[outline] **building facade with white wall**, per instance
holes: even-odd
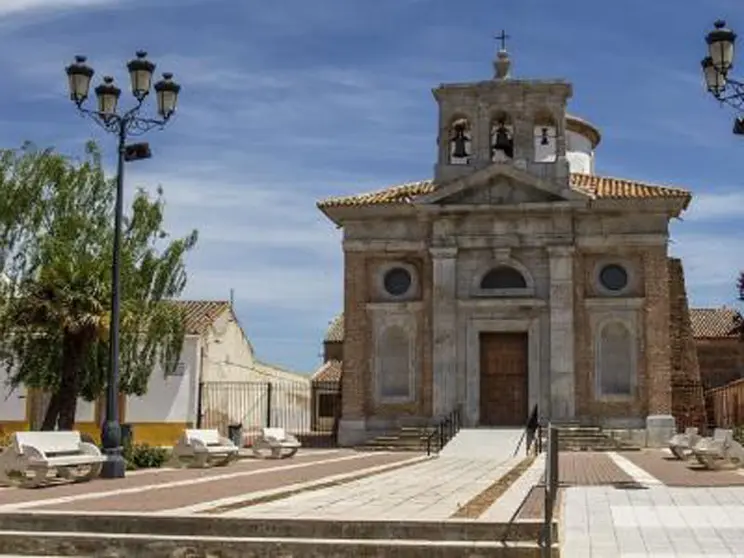
[[[227,415],[226,423],[249,423],[256,420],[248,411],[257,406],[245,403],[256,386],[292,384],[292,397],[285,402],[283,414],[299,424],[309,421],[310,379],[257,360],[252,346],[237,319],[229,301],[177,301],[184,311],[186,334],[178,366],[173,374],[166,374],[158,365],[150,375],[147,392],[141,396],[120,396],[121,422],[131,425],[135,442],[156,445],[172,445],[185,427],[194,427],[204,423],[204,418],[219,412]],[[0,372],[0,432],[8,433],[18,430],[39,429],[50,396],[37,390],[27,390],[23,385],[11,391],[8,385],[6,372],[3,368]],[[75,428],[98,438],[105,411],[105,400],[93,401],[78,400]],[[211,386],[221,384],[220,397],[203,398],[204,386]],[[275,412],[283,407],[279,399]],[[275,394],[282,390],[274,388]]]

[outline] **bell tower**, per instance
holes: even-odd
[[[436,184],[442,184],[495,164],[512,165],[555,184],[558,191],[568,186],[569,168],[566,156],[566,106],[572,94],[572,84],[560,79],[537,80],[515,79],[510,76],[511,60],[505,47],[506,33],[496,37],[502,43],[493,62],[494,74],[492,79],[478,82],[443,84],[431,91],[439,106],[438,158],[434,174]]]

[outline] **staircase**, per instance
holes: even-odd
[[[601,427],[597,426],[562,425],[557,427],[558,429],[559,451],[626,451],[641,450],[639,446],[633,445],[625,441],[615,438],[605,433]]]
[[[357,558],[363,556],[461,558],[488,557],[515,558],[542,556],[537,541],[543,525],[537,521],[520,521],[504,523],[469,521],[386,520],[237,518],[214,516],[162,516],[79,513],[11,513],[0,514],[0,555],[58,557],[62,556],[159,558],[181,556],[239,558],[308,558],[322,556],[341,558]],[[550,553],[551,558],[559,558],[558,529],[554,523],[554,543]]]
[[[380,435],[355,448],[361,451],[426,451],[427,447],[427,438],[436,429],[433,427],[403,427],[393,434]]]

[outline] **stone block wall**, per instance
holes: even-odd
[[[704,428],[706,423],[705,404],[696,344],[693,334],[683,268],[681,261],[676,258],[668,258],[669,274],[669,306],[672,389],[672,413],[675,418],[677,427],[680,431],[689,426]]]

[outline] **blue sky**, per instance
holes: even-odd
[[[604,134],[597,152],[597,173],[689,187],[697,196],[683,222],[674,223],[672,253],[683,257],[693,305],[735,304],[734,279],[744,260],[742,247],[744,139],[731,135],[733,111],[718,106],[703,90],[698,66],[706,48],[702,38],[719,16],[744,33],[744,5],[738,0],[673,0],[619,2],[524,0],[497,3],[484,0],[278,0],[269,3],[228,0],[0,0],[0,146],[15,147],[28,140],[75,155],[89,137],[101,140],[108,162],[113,163],[113,141],[76,114],[67,97],[63,68],[77,54],[87,54],[99,77],[112,73],[121,84],[126,77],[124,65],[140,47],[148,50],[159,71],[172,71],[183,86],[178,115],[166,130],[148,135],[154,158],[128,167],[127,188],[164,186],[171,230],[179,234],[194,226],[201,232],[199,246],[189,260],[190,281],[185,295],[194,298],[227,298],[234,288],[237,312],[261,359],[308,372],[319,364],[323,331],[342,306],[342,256],[339,233],[315,208],[316,199],[430,177],[435,156],[436,106],[430,91],[437,83],[490,79],[496,32],[506,27],[515,77],[569,79],[575,86],[570,112],[591,120]]]

